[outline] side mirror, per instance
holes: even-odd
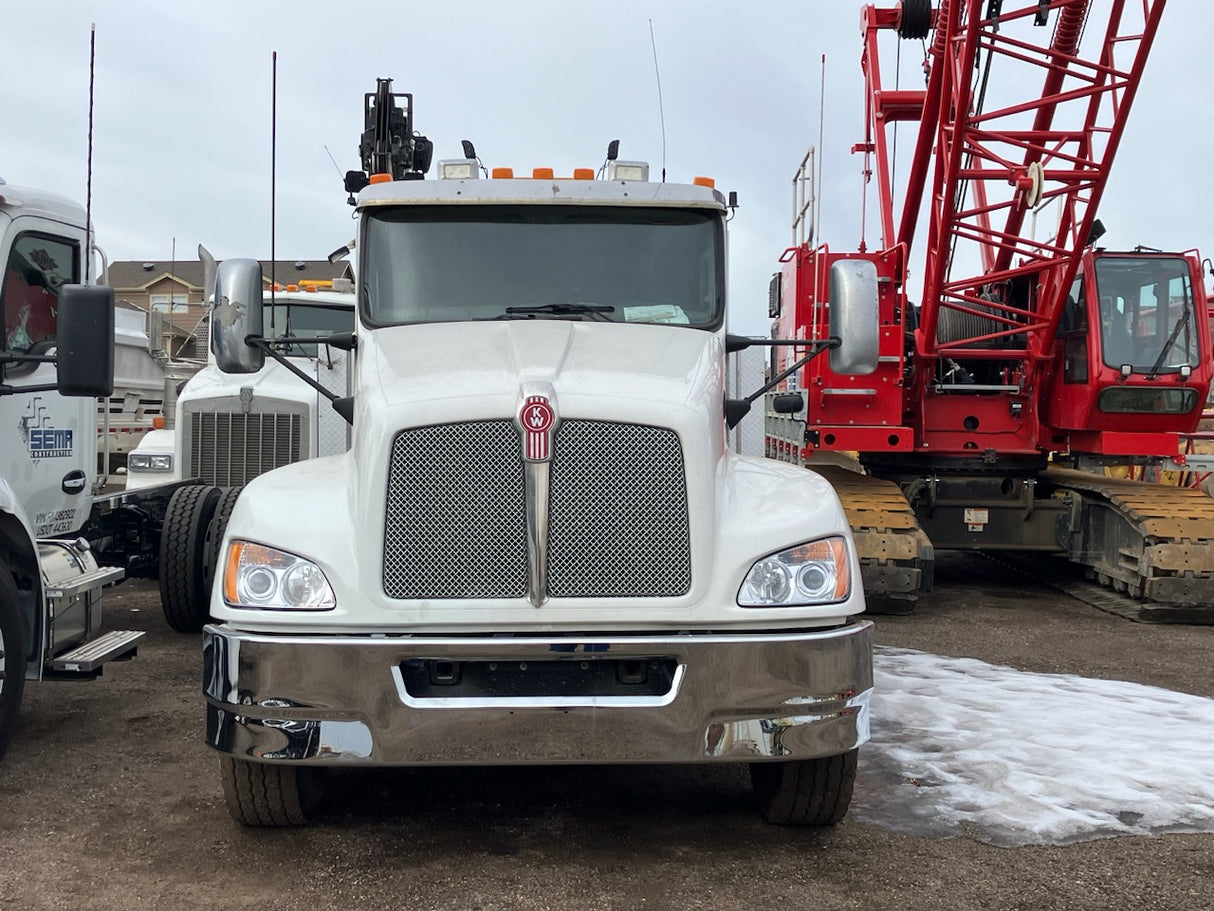
[[[865,375],[874,372],[878,366],[879,334],[878,284],[876,265],[868,260],[837,260],[831,267],[830,284],[829,335],[840,340],[839,346],[829,351],[829,364],[832,372],[843,375]]]
[[[113,288],[106,286],[67,284],[60,289],[57,319],[57,389],[64,396],[107,397],[112,394],[114,385],[114,344],[115,325]]]
[[[245,339],[249,336],[263,336],[263,303],[262,270],[259,261],[246,259],[226,260],[219,264],[216,274],[211,325],[211,344],[219,369],[226,373],[248,374],[258,372],[264,365],[265,354],[263,350],[246,344]]]

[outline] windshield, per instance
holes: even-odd
[[[355,327],[353,307],[328,306],[308,303],[288,302],[278,299],[272,307],[267,299],[264,309],[264,326],[267,339],[282,336],[312,338],[353,331]],[[298,343],[278,345],[278,349],[289,355],[315,357],[317,353],[317,344]]]
[[[367,213],[361,274],[364,312],[372,324],[502,319],[575,319],[672,324],[715,329],[722,322],[724,302],[723,228],[717,213],[660,207],[448,205],[400,207]]]
[[[1189,264],[1181,257],[1151,257],[1109,256],[1096,259],[1095,274],[1099,300],[1102,348],[1106,365],[1119,368],[1127,364],[1137,373],[1176,372],[1180,366],[1197,366],[1199,357],[1197,330]]]

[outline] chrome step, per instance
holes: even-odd
[[[52,600],[69,599],[83,592],[90,591],[115,584],[123,579],[125,571],[122,567],[99,567],[94,570],[75,577],[64,583],[46,587],[46,597]]]
[[[113,630],[70,651],[51,659],[47,665],[48,670],[58,673],[87,675],[96,673],[102,665],[110,661],[134,657],[137,650],[135,643],[146,634],[142,631]]]

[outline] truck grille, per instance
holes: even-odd
[[[402,431],[394,440],[388,476],[383,585],[388,597],[406,599],[517,598],[526,596],[527,574],[525,477],[519,432],[510,420],[499,420],[425,427]],[[560,424],[555,437],[550,483],[549,554],[549,597],[674,597],[691,589],[690,540],[684,465],[678,436],[667,428],[571,419]]]
[[[261,413],[203,412],[194,411],[188,415],[189,438],[186,447],[186,476],[201,477],[204,483],[223,486],[238,486],[269,470],[298,461],[301,453],[302,417],[298,414]]]

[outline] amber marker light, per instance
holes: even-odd
[[[514,176],[512,167],[494,167],[492,170],[491,175],[493,179],[510,179]]]
[[[578,180],[593,180],[595,177],[595,171],[591,168],[575,168],[573,174],[573,179]]]
[[[537,167],[533,169],[532,178],[534,179],[549,180],[554,179],[554,169],[550,167]]]
[[[697,176],[693,178],[693,184],[711,189],[715,188],[715,181],[713,178],[704,176]]]
[[[391,182],[392,178],[391,174],[385,173],[370,174],[369,181],[370,184],[377,184]]]
[[[238,603],[236,581],[241,553],[246,544],[238,541],[230,544],[228,551],[224,575],[224,596],[226,603],[234,605]]]

